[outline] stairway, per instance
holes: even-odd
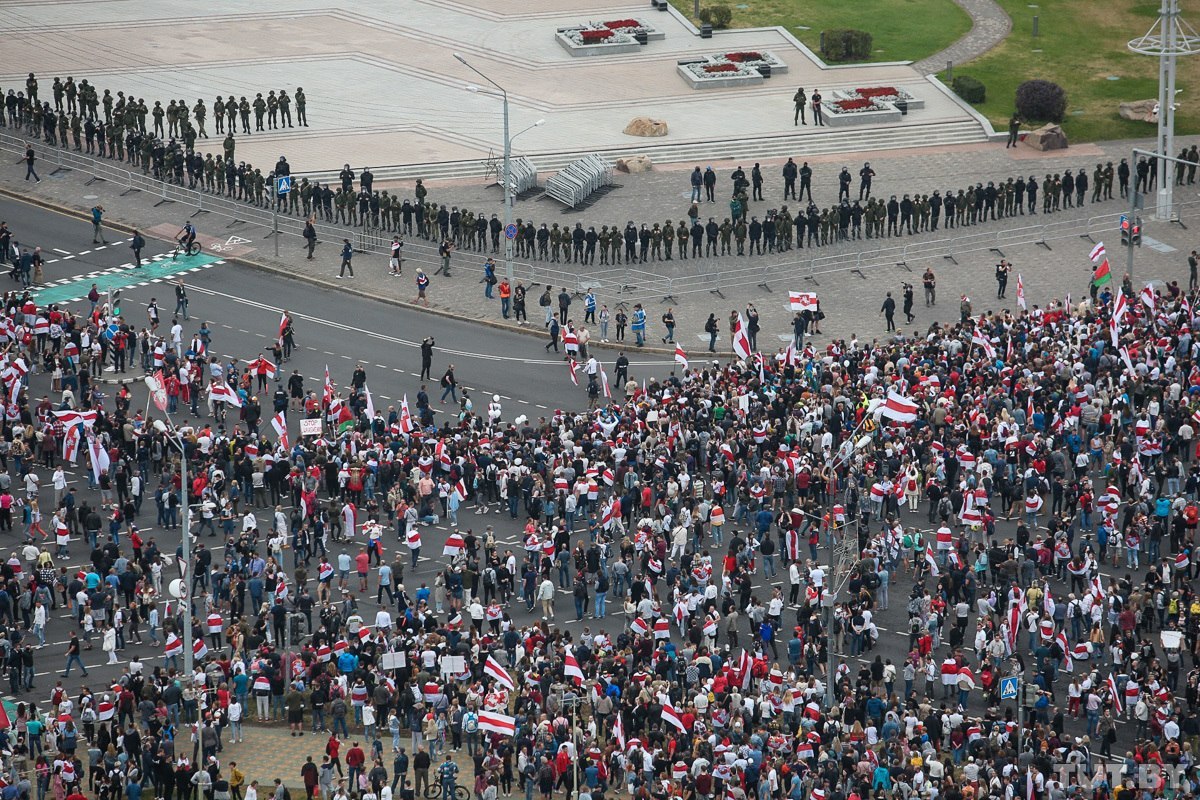
[[[828,128],[814,133],[810,127],[795,133],[741,138],[726,142],[704,141],[669,143],[638,142],[629,146],[534,154],[527,154],[540,173],[547,175],[563,168],[576,159],[593,152],[612,162],[619,158],[646,154],[656,163],[728,160],[751,160],[780,157],[807,158],[816,155],[847,152],[867,152],[883,150],[986,142],[984,128],[975,119],[898,125],[886,128]],[[431,163],[384,166],[372,168],[376,181],[482,178],[484,174],[484,160],[463,160]],[[337,182],[336,172],[309,174],[309,179]]]

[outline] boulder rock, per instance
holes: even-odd
[[[618,171],[630,174],[647,172],[652,170],[653,166],[651,158],[645,155],[641,155],[628,158],[618,159],[615,166]]]
[[[625,128],[623,133],[630,136],[651,137],[667,136],[668,126],[665,121],[653,119],[648,117],[636,117]]]
[[[1134,121],[1140,121],[1152,123],[1158,123],[1158,101],[1153,99],[1119,103],[1119,114],[1121,118]]]
[[[1048,124],[1027,135],[1025,142],[1034,149],[1042,151],[1064,149],[1068,147],[1067,138],[1059,125],[1053,124]]]

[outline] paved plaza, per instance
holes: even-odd
[[[657,12],[647,4],[608,6],[593,0],[550,0],[530,7],[489,0],[443,3],[412,0],[386,5],[361,1],[270,0],[238,9],[170,0],[141,4],[103,0],[85,3],[51,2],[7,3],[0,11],[0,21],[10,34],[0,88],[23,87],[27,72],[37,72],[46,96],[54,76],[88,79],[101,90],[123,91],[153,102],[185,99],[190,107],[201,97],[210,108],[217,94],[243,96],[304,87],[310,127],[239,136],[237,158],[256,164],[274,163],[282,152],[298,170],[337,171],[345,161],[375,166],[485,160],[503,147],[500,99],[464,90],[481,79],[451,57],[456,51],[510,93],[513,134],[544,118],[547,124],[522,134],[513,147],[536,162],[562,161],[561,154],[734,141],[796,134],[799,147],[806,137],[819,137],[821,149],[836,148],[838,135],[827,128],[794,128],[791,98],[798,85],[830,95],[833,89],[888,85],[901,87],[926,103],[897,124],[918,130],[935,123],[963,123],[962,141],[984,141],[985,131],[965,107],[906,63],[829,68],[785,30],[775,28],[718,32],[707,41],[677,12]],[[714,53],[769,50],[787,65],[788,72],[754,87],[694,90],[676,73],[676,61]],[[554,39],[559,27],[634,16],[666,33],[632,54],[573,58]],[[629,120],[640,115],[665,120],[671,131],[662,139],[642,139],[621,133]],[[200,140],[198,150],[221,152],[210,115],[208,140]]]

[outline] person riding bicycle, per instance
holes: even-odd
[[[186,253],[190,251],[190,248],[197,236],[196,230],[193,224],[189,221],[185,221],[180,231],[177,235],[177,239],[182,250]]]

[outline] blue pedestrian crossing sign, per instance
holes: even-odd
[[[292,178],[289,176],[281,176],[276,179],[277,183],[277,194],[282,195],[288,194],[292,188]]]
[[[1000,696],[1001,700],[1017,699],[1018,695],[1019,683],[1019,678],[1015,676],[1011,677],[1002,678],[1000,684]]]

